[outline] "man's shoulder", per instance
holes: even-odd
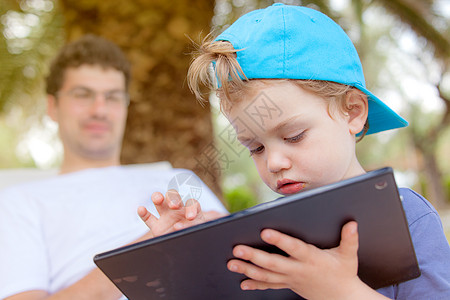
[[[165,165],[144,164],[140,165],[111,166],[111,167],[85,169],[71,173],[56,175],[51,177],[18,183],[8,186],[0,190],[0,195],[25,195],[31,193],[36,196],[49,193],[54,194],[59,191],[67,193],[82,186],[86,188],[96,186],[97,188],[107,185],[111,186],[117,183],[121,185],[140,186],[144,185],[153,186],[158,186],[162,185],[165,187],[169,182],[179,180],[191,176],[201,181],[192,171],[185,169],[168,167]]]
[[[118,170],[120,173],[135,179],[139,178],[143,180],[150,180],[163,181],[165,182],[182,178],[195,178],[196,180],[200,180],[199,176],[198,176],[192,171],[187,169],[181,168],[157,168],[141,166],[127,165],[123,166]]]
[[[135,164],[116,166],[109,166],[98,168],[86,168],[81,170],[60,175],[57,168],[48,169],[26,168],[4,169],[0,170],[0,191],[11,187],[16,187],[27,188],[25,187],[45,184],[54,180],[61,182],[84,179],[92,176],[105,175],[123,172],[144,172],[156,174],[173,169],[169,161],[159,161],[158,162]]]
[[[172,188],[179,190],[186,187],[195,188],[204,192],[204,196],[211,197],[208,187],[202,181],[202,180],[191,171],[186,169],[162,168],[155,168],[155,166],[136,165],[134,166],[116,166],[112,167],[87,169],[75,172],[54,176],[49,178],[22,183],[7,187],[0,191],[0,202],[16,203],[20,202],[25,204],[30,202],[39,203],[50,203],[64,199],[68,201],[73,198],[93,199],[106,194],[110,197],[126,194],[136,197],[144,197],[141,195],[149,195],[156,191],[164,192]]]
[[[0,189],[1,192],[25,191],[30,189],[35,190],[46,189],[50,187],[87,182],[93,179],[105,179],[117,176],[129,176],[135,174],[138,176],[143,175],[151,176],[155,177],[159,175],[162,176],[169,176],[176,173],[168,162],[158,162],[154,163],[118,166],[113,166],[98,168],[89,168],[64,174],[58,174],[58,170],[18,169],[4,171],[2,176],[9,180]]]
[[[18,181],[17,183],[6,186],[0,190],[0,200],[5,199],[14,198],[16,202],[21,199],[38,198],[44,198],[50,195],[58,194],[60,192],[70,193],[72,189],[82,184],[86,185],[96,178],[103,177],[99,176],[99,172],[105,172],[101,170],[87,169],[79,171],[65,174],[57,174],[57,170],[52,176],[44,176],[41,178],[37,176],[31,180],[25,180],[22,182]]]
[[[24,193],[30,190],[36,190],[45,189],[53,183],[58,176],[58,175],[53,176],[55,177],[40,179],[36,179],[29,181],[16,183],[6,187],[0,190],[1,195],[17,194]]]

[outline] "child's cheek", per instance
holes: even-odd
[[[277,186],[276,179],[274,176],[269,176],[271,175],[269,169],[268,171],[267,164],[264,162],[258,162],[254,157],[253,159],[254,161],[258,172],[260,177],[263,181],[272,191],[277,192],[276,187]]]

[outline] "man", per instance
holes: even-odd
[[[151,204],[150,195],[154,192],[167,190],[170,181],[181,174],[186,178],[187,170],[150,170],[120,166],[119,158],[127,114],[130,71],[129,63],[118,47],[110,42],[92,35],[88,35],[64,47],[53,63],[47,80],[48,114],[59,126],[59,135],[64,148],[64,155],[59,175],[54,178],[20,185],[4,190],[0,195],[0,299],[20,300],[25,299],[119,299],[122,295],[94,264],[92,259],[95,254],[148,238],[152,237],[146,226],[140,219],[136,211],[139,206],[146,205],[153,214],[157,214],[155,207]],[[203,183],[198,181],[201,192],[199,200],[204,210],[226,211],[221,203]]]

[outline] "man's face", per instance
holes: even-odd
[[[85,159],[104,160],[119,156],[127,115],[127,100],[124,73],[111,68],[105,69],[99,66],[83,65],[76,68],[70,68],[66,70],[62,87],[55,97],[49,95],[48,112],[51,118],[59,124],[59,134],[64,147],[65,154]]]

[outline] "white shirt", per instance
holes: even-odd
[[[156,191],[163,193],[176,182],[181,186],[183,182],[173,179],[189,177],[190,171],[181,169],[163,170],[154,170],[119,167],[90,169],[64,175],[60,175],[50,179],[20,185],[6,189],[0,193],[0,299],[11,295],[30,290],[46,290],[51,294],[71,285],[83,277],[94,268],[93,258],[95,254],[122,246],[142,236],[148,229],[137,214],[137,207],[141,205],[146,206],[152,214],[158,215],[150,199],[151,194]],[[204,211],[213,210],[226,213],[225,208],[204,183],[198,180],[199,186],[195,187],[195,192]]]

